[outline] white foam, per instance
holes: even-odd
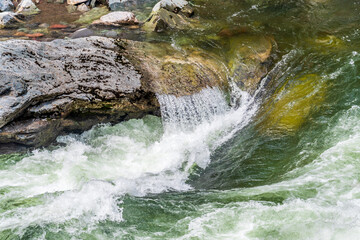
[[[41,203],[31,207],[15,208],[0,214],[0,231],[6,229],[24,229],[31,224],[60,223],[74,219],[81,219],[81,224],[85,224],[90,227],[105,219],[116,221],[122,221],[122,209],[118,207],[118,197],[127,194],[138,196],[143,196],[150,193],[159,193],[171,190],[186,191],[192,189],[186,182],[194,165],[204,168],[209,164],[211,152],[249,122],[256,109],[249,110],[250,96],[237,91],[238,96],[242,96],[241,104],[238,109],[230,109],[226,103],[224,95],[217,89],[208,88],[196,95],[178,98],[171,96],[159,96],[164,115],[165,133],[161,128],[160,120],[154,116],[139,120],[132,120],[114,126],[102,125],[79,136],[71,135],[58,139],[67,146],[51,151],[47,150],[36,151],[30,156],[8,168],[0,171],[0,187],[13,187],[9,194],[5,196],[6,200],[22,198],[20,199],[38,198]],[[191,132],[186,126],[191,126]]]
[[[241,197],[250,198],[261,195],[280,196],[284,193],[288,193],[288,196],[284,196],[284,202],[280,204],[275,204],[271,202],[261,201],[230,202],[219,207],[219,204],[205,204],[197,210],[201,215],[192,219],[187,219],[188,230],[187,234],[179,239],[189,239],[193,238],[206,239],[261,239],[265,238],[274,239],[317,239],[322,240],[333,239],[338,240],[345,239],[356,240],[360,234],[360,162],[360,126],[358,122],[360,118],[360,107],[354,106],[346,112],[342,113],[336,125],[332,125],[324,134],[333,140],[333,144],[311,163],[303,167],[295,169],[287,174],[282,181],[269,185],[221,192],[221,199],[232,199]],[[314,192],[307,196],[306,192]],[[338,135],[345,132],[346,134]]]

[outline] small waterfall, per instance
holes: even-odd
[[[159,102],[163,121],[166,128],[180,128],[184,130],[189,130],[203,122],[211,120],[215,116],[223,114],[229,109],[229,106],[222,91],[217,88],[212,88],[208,87],[197,93],[193,95],[177,97],[174,95],[158,94],[157,97]]]

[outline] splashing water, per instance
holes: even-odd
[[[60,224],[77,219],[81,227],[93,228],[100,221],[108,220],[120,222],[123,220],[121,202],[120,198],[125,194],[130,194],[134,196],[142,196],[174,190],[179,191],[186,191],[192,188],[186,182],[194,166],[204,168],[209,164],[211,152],[223,142],[230,138],[235,126],[244,127],[251,118],[247,105],[250,101],[243,101],[244,105],[236,109],[230,109],[222,92],[215,88],[207,88],[192,96],[179,97],[164,95],[158,95],[165,126],[165,132],[159,118],[152,116],[139,120],[132,120],[112,126],[108,125],[101,125],[80,135],[71,135],[57,138],[64,146],[52,151],[48,150],[37,150],[14,165],[0,170],[0,190],[9,191],[4,195],[0,195],[0,202],[19,202],[20,207],[7,208],[0,211],[0,231],[12,229],[21,234],[25,229],[33,224],[41,224],[52,223]],[[244,98],[251,98],[244,93]]]

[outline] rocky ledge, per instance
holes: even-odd
[[[0,43],[0,152],[5,152],[24,147],[37,147],[49,144],[61,133],[83,131],[100,122],[116,122],[130,118],[136,118],[148,113],[157,114],[158,106],[154,93],[143,91],[141,83],[141,75],[123,56],[119,55],[118,49],[113,40],[99,37],[92,37],[68,41],[64,40],[57,40],[50,42],[44,42],[17,40],[13,40]]]
[[[73,132],[81,132],[90,128],[95,124],[108,122],[115,123],[132,118],[138,118],[148,114],[159,115],[159,104],[156,98],[156,94],[173,94],[177,96],[193,94],[208,86],[227,88],[228,66],[214,54],[207,53],[200,49],[193,47],[178,49],[166,43],[154,43],[138,42],[127,40],[117,40],[101,37],[89,37],[70,40],[55,40],[51,42],[42,42],[22,40],[11,40],[0,43],[0,153],[17,151],[31,147],[46,146],[53,142],[58,135]],[[271,46],[266,40],[263,52],[257,52],[262,59],[252,64],[260,65],[269,57]],[[263,74],[263,68],[253,67],[255,72],[249,75],[258,77],[245,79],[254,82],[243,86],[256,85]],[[245,55],[245,51],[235,50],[245,58],[254,59],[253,53]],[[236,63],[232,62],[232,69]],[[245,69],[239,65],[240,69]]]

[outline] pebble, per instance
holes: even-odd
[[[39,25],[39,28],[49,28],[50,25],[46,23],[43,23]]]
[[[17,37],[22,37],[28,35],[26,33],[22,32],[17,32],[13,35]]]
[[[82,12],[86,12],[90,10],[88,6],[86,4],[82,3],[83,4],[80,4],[77,8],[78,11]]]
[[[41,33],[33,33],[31,34],[27,34],[24,36],[31,38],[35,38],[42,37],[45,35]]]
[[[68,27],[68,26],[61,24],[54,24],[49,27],[51,29],[64,29]]]
[[[67,5],[66,8],[69,14],[70,13],[76,12],[77,7],[74,5]]]

